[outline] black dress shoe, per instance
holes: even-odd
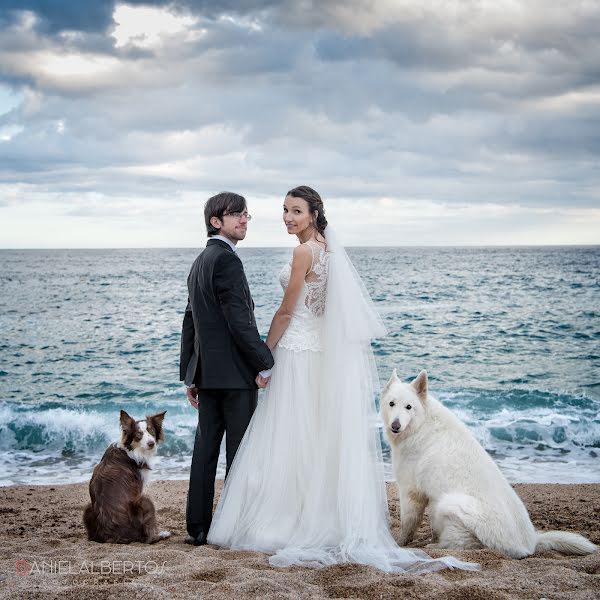
[[[205,532],[201,532],[195,537],[188,534],[185,539],[184,542],[191,545],[195,546],[199,546],[207,544],[207,535]]]

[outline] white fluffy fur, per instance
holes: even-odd
[[[395,369],[392,377],[382,392],[381,409],[385,432],[392,449],[392,460],[400,496],[401,524],[400,545],[405,545],[412,539],[423,518],[427,506],[438,548],[467,549],[488,547],[514,558],[523,558],[537,551],[554,550],[571,554],[590,554],[598,548],[580,534],[554,531],[542,533],[535,530],[524,505],[490,457],[463,423],[450,411],[428,393],[427,373],[423,370],[411,384],[405,384],[397,377]]]

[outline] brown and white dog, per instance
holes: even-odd
[[[93,472],[89,487],[91,502],[84,511],[83,519],[90,541],[113,543],[128,543],[133,542],[154,543],[171,536],[169,531],[158,532],[155,515],[155,508],[149,497],[143,494],[145,485],[148,480],[158,445],[164,438],[163,423],[165,412],[136,421],[121,409],[120,413],[121,437],[120,441],[109,446]]]

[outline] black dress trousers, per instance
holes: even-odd
[[[200,532],[208,533],[211,524],[216,471],[221,442],[225,431],[227,431],[226,446],[227,474],[232,463],[238,448],[257,405],[258,389],[220,389],[216,390],[200,389],[198,393],[198,420],[191,467],[186,519],[188,533],[196,538]]]

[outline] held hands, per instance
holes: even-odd
[[[265,378],[258,374],[255,380],[257,385],[260,389],[262,389],[266,388],[270,380],[270,377]]]
[[[187,388],[186,389],[186,395],[192,407],[198,410],[198,389],[195,387],[189,387]]]

